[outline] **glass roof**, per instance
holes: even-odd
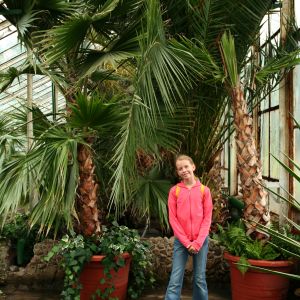
[[[11,67],[19,68],[25,61],[26,57],[26,48],[22,46],[18,38],[16,28],[12,25],[2,16],[0,16],[0,72],[5,72]],[[26,104],[27,100],[27,75],[21,75],[18,79],[14,80],[10,87],[0,94],[0,114],[11,111],[16,107]],[[39,106],[40,109],[45,113],[52,112],[53,106],[53,92],[54,88],[52,83],[47,76],[33,75],[33,103]],[[63,96],[59,92],[58,97],[57,109],[60,110],[65,107],[65,101]]]

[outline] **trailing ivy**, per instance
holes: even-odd
[[[109,295],[114,291],[115,287],[110,282],[111,277],[110,270],[114,269],[116,271],[121,267],[125,265],[125,261],[120,255],[126,252],[130,253],[132,258],[131,263],[127,295],[128,299],[138,299],[146,285],[152,284],[154,280],[151,270],[151,255],[148,244],[141,239],[136,230],[130,229],[125,226],[119,226],[115,223],[110,227],[104,227],[103,232],[101,236],[95,236],[88,238],[72,233],[63,237],[51,250],[44,259],[49,262],[54,255],[62,255],[61,266],[65,272],[64,283],[64,288],[61,295],[65,300],[79,300],[82,287],[79,281],[79,277],[85,263],[89,261],[92,255],[97,254],[106,255],[102,262],[107,281],[103,278],[100,283],[102,284],[107,283],[108,287],[102,291],[99,289],[95,291],[92,298],[96,299],[97,296],[106,299],[115,300]]]

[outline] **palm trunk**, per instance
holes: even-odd
[[[85,236],[90,236],[94,234],[98,234],[101,232],[100,225],[98,209],[97,204],[97,197],[98,185],[95,179],[94,171],[95,167],[93,161],[91,151],[86,145],[79,145],[78,150],[79,174],[80,177],[79,184],[77,191],[77,209],[80,223],[79,228],[80,232]]]
[[[270,217],[267,205],[267,194],[262,185],[263,184],[261,163],[256,148],[255,141],[253,135],[253,121],[248,112],[247,105],[244,96],[243,91],[239,85],[232,90],[232,101],[236,133],[237,153],[237,161],[241,184],[241,190],[245,204],[244,215],[245,220],[257,222],[263,224],[269,223]],[[248,224],[249,228],[248,232],[249,234],[255,230]]]

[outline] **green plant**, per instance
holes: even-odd
[[[286,223],[282,225],[278,225],[277,227],[267,227],[257,223],[257,227],[262,231],[269,235],[272,239],[273,246],[283,252],[285,256],[292,257],[299,260],[300,258],[300,237],[298,233],[294,234],[293,231],[300,232],[300,226],[291,219],[284,215]],[[300,178],[295,170],[300,171],[300,165],[291,159],[287,157],[288,163],[285,163],[274,157],[277,162],[286,170],[295,181],[295,184],[300,184]],[[279,194],[275,192],[270,189],[266,188],[270,192],[276,195],[280,199],[284,201],[294,208],[296,211],[300,212],[300,202],[296,199],[292,195],[288,193],[284,194]],[[300,275],[294,274],[276,273],[283,276],[289,277],[293,279],[300,280]],[[298,129],[300,128],[299,123],[294,120]]]
[[[254,239],[250,236],[247,233],[246,227],[243,221],[241,219],[232,223],[228,223],[227,228],[223,228],[222,226],[218,225],[218,233],[213,235],[213,239],[217,240],[221,245],[225,247],[226,251],[232,255],[240,257],[238,268],[242,273],[246,272],[250,265],[247,259],[264,260],[273,260],[285,257],[282,250],[271,243],[266,239]]]
[[[27,264],[30,260],[33,255],[33,249],[35,242],[42,238],[38,234],[38,228],[39,227],[35,226],[31,229],[28,222],[29,219],[28,214],[18,213],[12,218],[8,219],[6,223],[5,223],[0,231],[0,238],[6,239],[10,241],[12,250],[16,253],[16,264],[21,266]]]
[[[273,246],[266,241],[261,240],[253,239],[246,233],[246,228],[242,220],[240,220],[227,225],[229,226],[225,229],[219,225],[218,226],[219,232],[212,237],[222,245],[223,245],[230,254],[248,259],[256,259],[273,260],[280,257],[281,253],[277,251]]]
[[[104,272],[109,279],[110,275],[110,269],[116,270],[125,264],[124,259],[120,258],[121,254],[127,252],[131,254],[132,258],[129,278],[128,295],[128,299],[138,299],[146,284],[153,283],[154,279],[151,272],[151,257],[148,245],[141,239],[136,230],[130,229],[125,226],[119,226],[116,222],[110,227],[103,227],[103,233],[99,236],[86,237],[73,233],[69,235],[65,235],[51,250],[45,258],[47,262],[55,255],[62,255],[61,265],[65,272],[64,287],[62,294],[64,299],[80,299],[80,291],[82,287],[79,282],[79,276],[85,263],[90,260],[91,256],[95,254],[105,255],[105,259],[102,262],[104,266]],[[108,286],[102,294],[99,290],[95,291],[95,295],[101,295],[107,298],[114,288],[113,286]],[[105,282],[104,278],[101,283]]]

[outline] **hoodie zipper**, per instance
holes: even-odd
[[[190,214],[191,228],[191,239],[193,239],[193,235],[192,224],[192,220],[191,205],[191,190],[193,189],[190,189],[189,192],[189,198],[190,210]]]

